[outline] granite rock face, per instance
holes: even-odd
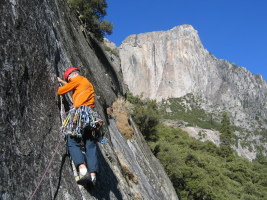
[[[65,0],[34,0],[30,1],[22,0],[1,0],[0,5],[1,18],[0,23],[1,28],[0,33],[1,52],[0,63],[0,115],[1,150],[0,161],[1,165],[0,188],[0,199],[6,200],[21,199],[30,199],[54,153],[55,157],[52,164],[33,198],[34,199],[130,199],[138,198],[143,199],[178,199],[172,185],[162,167],[150,152],[140,133],[136,129],[135,136],[131,141],[123,140],[115,125],[106,118],[106,108],[114,102],[118,96],[124,93],[123,85],[121,80],[102,48],[92,37],[85,35],[76,18],[70,11]],[[66,99],[61,99],[56,93],[58,87],[57,76],[61,76],[64,69],[73,66],[79,67],[83,75],[89,79],[95,87],[97,97],[96,110],[104,117],[106,134],[109,140],[105,145],[99,145],[99,153],[100,171],[96,188],[84,188],[77,185],[74,178],[69,157],[66,152],[65,141],[61,139],[60,127],[61,123],[61,101],[67,107]],[[124,159],[126,150],[132,158],[126,162],[131,171],[139,177],[140,182],[129,183],[119,161],[117,151]],[[152,167],[146,168],[140,168],[144,164]],[[141,153],[135,157],[135,152]]]
[[[244,128],[252,132],[266,129],[267,125],[265,120],[267,116],[267,84],[261,75],[254,75],[245,68],[237,66],[233,63],[221,59],[217,59],[204,48],[196,30],[190,25],[181,25],[167,31],[159,31],[128,36],[118,48],[119,51],[124,82],[128,85],[129,90],[135,95],[143,95],[144,98],[156,99],[158,101],[172,97],[182,97],[188,94],[192,94],[201,99],[200,106],[207,111],[217,113],[222,111],[226,111],[230,113],[231,121],[234,125]],[[261,136],[252,136],[249,140],[256,140],[260,143]],[[264,142],[260,145],[267,149],[267,144]],[[241,132],[240,137],[245,137]]]

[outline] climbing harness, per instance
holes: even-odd
[[[45,171],[36,187],[36,188],[30,198],[30,200],[32,200],[36,194],[39,188],[53,161],[59,149],[60,144],[64,138],[64,136],[70,134],[77,137],[82,137],[83,133],[84,133],[85,129],[90,129],[94,135],[94,137],[98,139],[101,144],[107,143],[107,139],[103,138],[105,133],[101,130],[103,122],[103,121],[98,113],[93,111],[89,106],[85,106],[81,106],[78,108],[73,108],[67,112],[67,116],[66,117],[63,121],[61,129],[62,134],[53,154],[45,170]],[[63,117],[63,113],[61,113],[61,117]],[[61,104],[63,106],[62,101]],[[98,134],[94,133],[97,132]]]
[[[100,128],[102,128],[103,121],[98,113],[93,111],[91,107],[84,105],[81,106],[75,109],[75,107],[69,110],[65,119],[62,125],[61,130],[64,135],[68,135],[70,134],[78,138],[82,138],[84,133],[86,130],[90,130],[92,132],[92,136],[97,139],[103,144],[108,140],[103,138],[104,135],[104,131]]]
[[[93,111],[91,107],[83,105],[78,108],[73,108],[69,110],[66,114],[67,114],[66,118],[63,120],[65,114],[64,113],[64,106],[62,101],[62,97],[60,98],[61,102],[61,118],[63,121],[61,129],[62,134],[54,152],[46,168],[44,173],[41,178],[34,191],[30,198],[30,200],[32,200],[36,194],[38,190],[54,159],[59,149],[60,144],[66,135],[70,134],[79,138],[81,138],[83,135],[86,129],[92,130],[91,131],[93,136],[97,139],[103,144],[107,142],[107,139],[103,138],[105,133],[102,129],[103,121],[98,113]],[[68,75],[74,70],[80,70],[77,68],[69,68],[65,73],[64,78],[67,79]],[[89,88],[88,86],[76,99],[77,100],[82,93]]]

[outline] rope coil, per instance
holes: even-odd
[[[103,121],[98,113],[93,111],[91,107],[83,105],[77,108],[73,108],[69,111],[67,116],[65,120],[64,119],[63,124],[61,128],[62,132],[67,135],[70,134],[77,137],[82,137],[85,130],[86,129],[90,129],[93,133],[96,129],[98,130],[102,124],[104,122]]]

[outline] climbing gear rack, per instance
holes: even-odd
[[[97,112],[93,111],[91,107],[84,105],[81,106],[75,109],[75,107],[69,110],[66,117],[63,122],[61,129],[62,133],[65,135],[71,134],[73,136],[80,138],[82,138],[85,131],[87,129],[91,130],[92,134],[95,138],[101,138],[100,142],[103,144],[107,141],[107,139],[103,139],[104,132],[100,129],[103,123],[103,121],[100,116]]]

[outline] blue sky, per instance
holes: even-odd
[[[182,24],[190,24],[196,29],[205,48],[219,59],[225,59],[238,65],[246,68],[254,74],[261,74],[266,81],[267,79],[267,0],[164,0],[106,0],[108,4],[107,11],[109,15],[104,18],[114,23],[113,35],[105,36],[118,46],[129,35],[155,31],[165,31]]]

